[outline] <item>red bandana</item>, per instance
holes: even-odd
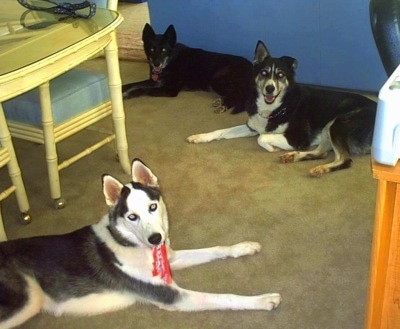
[[[159,275],[167,285],[172,283],[172,279],[169,262],[168,260],[166,247],[165,244],[163,244],[156,247],[152,247],[153,257],[153,269],[152,273],[154,277]]]

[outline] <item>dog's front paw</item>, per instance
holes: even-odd
[[[244,242],[236,244],[230,247],[231,255],[231,257],[237,258],[243,256],[249,255],[253,255],[261,250],[261,246],[259,243],[255,242]]]
[[[264,305],[266,310],[270,311],[278,307],[282,300],[280,294],[276,293],[270,293],[261,296],[261,300],[260,302]]]
[[[280,156],[280,161],[283,163],[291,163],[295,162],[295,152],[289,152],[291,153],[282,154],[284,155]]]
[[[200,143],[204,143],[209,142],[209,139],[207,138],[207,134],[195,134],[197,135],[192,135],[190,136],[186,139],[188,143],[193,143],[195,144]]]

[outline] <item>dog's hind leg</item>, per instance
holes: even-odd
[[[318,145],[318,146],[311,150],[305,151],[295,151],[286,153],[280,156],[280,161],[283,163],[291,163],[301,161],[310,160],[323,159],[327,157],[331,149],[331,145],[330,142],[326,142],[328,143],[322,143]]]
[[[253,86],[254,82],[253,73],[252,74],[253,68],[252,63],[244,59],[236,59],[234,63],[226,65],[215,73],[210,83],[211,89],[222,97],[216,100],[213,104],[215,108],[214,113],[222,113],[232,108],[231,114],[235,114],[246,111],[245,105]]]
[[[286,153],[281,156],[280,157],[281,162],[286,163],[291,163],[299,161],[321,159],[326,158],[328,155],[330,150],[332,150],[332,147],[330,135],[330,129],[334,122],[334,121],[329,122],[322,131],[319,137],[319,141],[312,143],[318,145],[313,149],[305,151],[295,151]]]
[[[319,177],[326,173],[330,172],[349,168],[352,164],[352,160],[350,156],[349,148],[347,142],[347,134],[342,123],[335,120],[335,123],[330,127],[329,131],[329,135],[332,147],[335,154],[335,158],[333,162],[326,164],[318,166],[310,170],[310,175],[314,177]]]
[[[227,111],[229,109],[231,109],[231,114],[237,114],[241,112],[245,111],[245,105],[246,101],[242,99],[240,99],[241,97],[234,98],[230,97],[222,97],[224,98],[219,98],[215,99],[212,105],[215,109],[214,108],[214,113],[223,113]]]
[[[15,277],[10,280],[9,284],[15,283],[18,285],[11,287],[0,283],[0,328],[3,329],[13,328],[20,325],[41,311],[44,300],[43,291],[35,280],[25,275],[24,279],[27,284],[19,284],[23,281],[19,281],[20,277]],[[17,290],[23,288],[23,290],[19,291]]]
[[[180,297],[175,303],[167,305],[163,304],[156,304],[161,308],[173,311],[194,311],[217,310],[264,310],[271,311],[279,305],[281,301],[281,296],[277,293],[270,293],[254,296],[243,296],[231,294],[219,294],[198,292],[184,289],[177,287]]]
[[[217,98],[212,104],[212,105],[215,109],[214,108],[214,113],[223,113],[227,111],[228,110],[228,106],[226,106],[223,99],[221,98]]]
[[[172,270],[175,270],[189,267],[213,261],[219,259],[224,259],[230,257],[237,258],[243,256],[249,255],[253,255],[259,252],[261,248],[260,244],[255,242],[243,242],[230,246],[219,246],[208,248],[197,249],[189,250],[181,250],[177,251],[169,250],[169,256],[170,266]]]

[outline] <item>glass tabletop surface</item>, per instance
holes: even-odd
[[[0,23],[0,76],[7,74],[46,58],[97,33],[116,20],[118,13],[107,9],[97,7],[95,15],[91,18],[66,18],[66,15],[60,14],[55,14],[46,11],[30,10],[22,6],[15,0],[1,0]],[[47,3],[44,1],[30,0],[26,0],[29,4],[43,7]],[[88,13],[89,9],[84,9],[78,12],[84,14]],[[48,3],[47,6],[55,6]]]

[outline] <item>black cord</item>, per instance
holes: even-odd
[[[56,14],[61,14],[66,16],[60,18],[59,20],[63,20],[71,17],[74,18],[90,18],[94,16],[96,12],[96,4],[90,2],[86,0],[81,3],[74,4],[66,2],[61,3],[57,3],[53,1],[49,0],[41,0],[44,2],[50,3],[56,5],[52,7],[42,7],[33,5],[29,3],[24,0],[17,0],[22,6],[30,10],[36,10],[50,12]],[[76,10],[86,9],[84,8],[89,8],[89,13],[85,14],[77,13]]]

